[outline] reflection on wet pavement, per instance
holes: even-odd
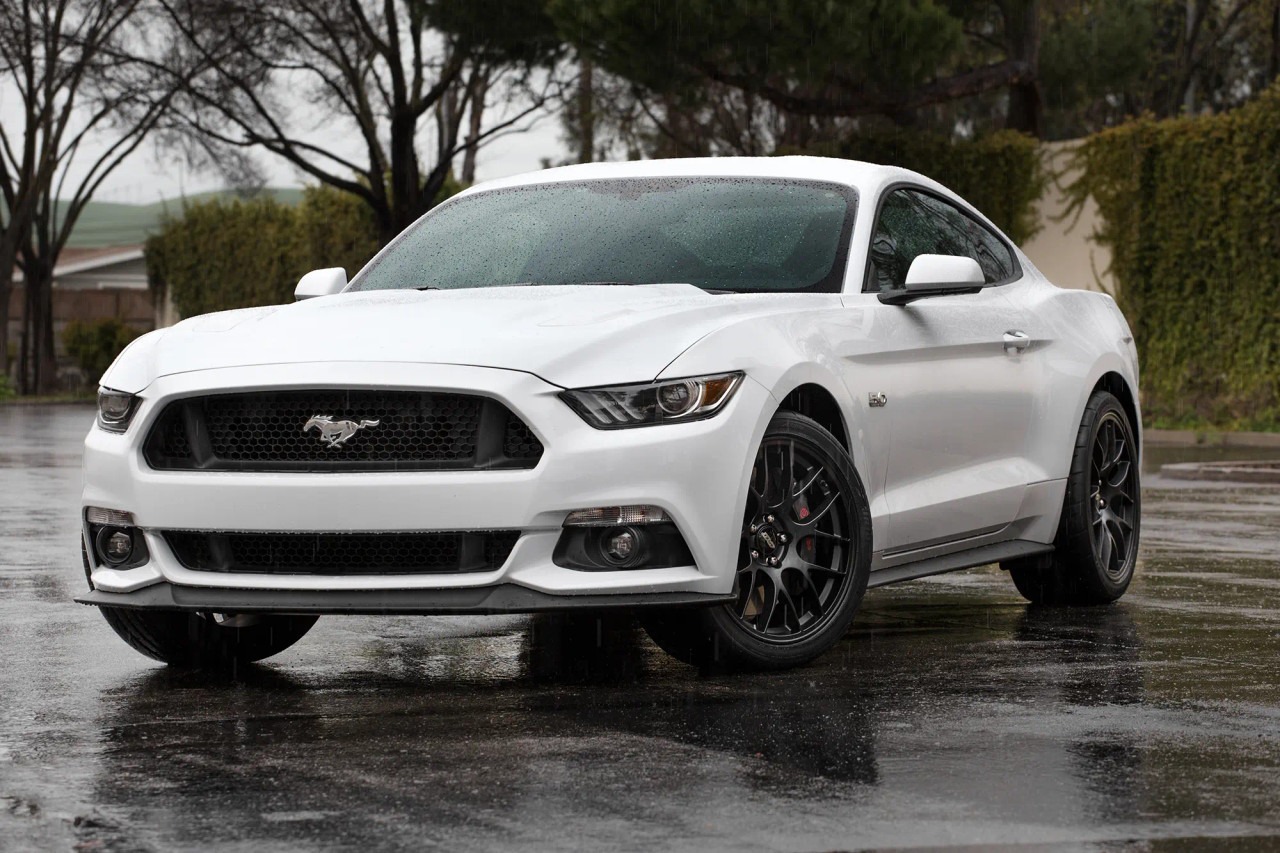
[[[703,676],[663,656],[631,622],[540,617],[324,618],[301,643],[276,658],[228,677],[168,670],[134,654],[92,610],[70,603],[83,581],[77,549],[78,446],[92,414],[85,408],[0,408],[0,518],[0,849],[161,850],[223,848],[270,850],[330,848],[803,850],[1019,844],[1080,849],[1196,850],[1280,848],[1280,546],[1280,490],[1147,479],[1143,557],[1133,589],[1118,606],[1088,610],[1030,610],[998,569],[989,568],[873,591],[849,636],[814,666],[785,674]]]

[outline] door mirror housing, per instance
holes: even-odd
[[[969,257],[932,254],[921,254],[914,259],[907,273],[904,288],[879,292],[879,300],[884,304],[904,305],[921,298],[946,295],[977,293],[986,283],[984,274],[977,261]]]
[[[300,279],[295,289],[295,301],[300,301],[308,298],[331,295],[342,291],[348,283],[345,268],[325,268],[310,271]]]

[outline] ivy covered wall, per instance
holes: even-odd
[[[1141,359],[1143,407],[1149,426],[1275,429],[1280,425],[1280,87],[1275,87],[1248,105],[1226,114],[1160,121],[1141,120],[1089,137],[1075,153],[1080,176],[1069,189],[1077,205],[1092,195],[1103,217],[1097,238],[1110,249],[1118,300],[1133,328]]]

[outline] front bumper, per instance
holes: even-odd
[[[513,584],[457,589],[343,590],[257,590],[186,587],[161,582],[129,593],[113,593],[94,590],[74,599],[79,603],[120,608],[243,613],[265,612],[293,615],[337,614],[422,615],[524,613],[657,607],[661,608],[706,606],[730,602],[736,596],[701,593],[675,592],[551,595]]]
[[[768,392],[748,377],[724,411],[704,421],[605,432],[591,428],[556,396],[562,389],[524,372],[454,365],[331,362],[212,370],[160,377],[140,394],[141,405],[127,433],[118,436],[93,427],[85,443],[83,505],[131,511],[146,540],[151,560],[138,568],[119,570],[90,562],[91,603],[105,604],[104,596],[168,585],[180,610],[184,589],[261,591],[240,608],[272,609],[270,593],[378,593],[358,600],[354,609],[331,603],[325,612],[398,612],[385,594],[403,590],[413,612],[508,612],[532,609],[524,590],[551,596],[645,596],[676,593],[717,598],[731,591],[750,464],[773,408]],[[145,463],[140,449],[155,417],[172,399],[215,392],[320,387],[368,387],[479,393],[499,399],[530,426],[544,446],[543,456],[534,469],[341,473],[291,473],[155,471]],[[179,564],[160,532],[166,530],[241,532],[394,532],[488,530],[517,529],[522,535],[504,564],[493,571],[442,575],[279,575],[193,571]],[[551,557],[566,515],[573,509],[645,503],[663,508],[676,524],[693,554],[694,565],[645,570],[581,571],[556,566]],[[454,597],[408,596],[412,590],[472,591]]]

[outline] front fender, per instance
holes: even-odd
[[[835,400],[848,440],[848,450],[868,496],[877,540],[886,535],[888,514],[883,494],[888,458],[888,429],[872,429],[866,406],[848,387],[849,368],[833,342],[839,334],[848,333],[835,325],[837,312],[815,312],[807,311],[767,318],[755,318],[719,329],[696,342],[664,369],[658,378],[673,378],[741,370],[770,393],[768,411],[757,412],[753,439],[757,447],[773,415],[791,392],[805,385],[820,387]],[[753,460],[744,460],[739,498],[745,500]]]

